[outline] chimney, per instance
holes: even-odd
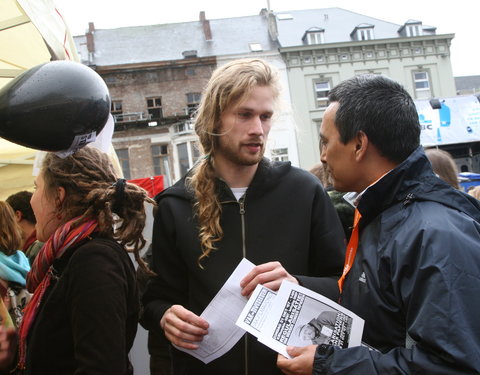
[[[88,59],[89,63],[93,63],[94,51],[95,53],[94,36],[95,28],[93,22],[89,22],[88,30],[85,35],[86,35],[86,40],[88,55]]]
[[[207,41],[211,41],[212,39],[212,34],[209,20],[206,19],[205,12],[203,11],[201,11],[199,17],[200,21],[202,22],[203,30],[206,42]]]

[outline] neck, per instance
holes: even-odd
[[[379,180],[386,174],[396,167],[398,164],[382,158],[382,160],[368,166],[367,169],[369,169],[365,174],[365,179],[361,188],[358,192],[365,190],[369,186],[375,184]]]
[[[35,229],[35,225],[25,220],[23,220],[19,222],[19,226],[21,227],[24,241],[30,236]]]
[[[247,165],[249,166],[235,164],[228,161],[220,157],[221,158],[216,157],[214,162],[214,166],[215,170],[219,177],[223,179],[227,184],[231,188],[237,188],[248,187],[253,179],[258,167],[258,163],[253,165]]]

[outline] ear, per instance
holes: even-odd
[[[23,218],[22,212],[18,210],[15,211],[15,216],[17,223],[21,222],[21,221]]]
[[[62,206],[64,201],[66,197],[66,192],[64,188],[64,187],[59,186],[61,187],[57,187],[57,198],[58,206],[60,207]]]
[[[359,131],[355,137],[354,139],[355,141],[355,160],[360,161],[364,159],[368,150],[369,142],[368,136],[362,131]]]

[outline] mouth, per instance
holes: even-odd
[[[260,151],[263,147],[263,143],[248,143],[244,146],[251,152],[255,153]]]

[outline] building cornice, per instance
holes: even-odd
[[[91,66],[95,71],[100,74],[127,72],[131,71],[146,70],[164,68],[183,68],[195,66],[212,64],[215,65],[217,60],[215,56],[204,57],[192,58],[177,60],[160,61],[123,64],[99,66],[99,65]]]
[[[328,43],[309,45],[302,45],[287,47],[280,47],[279,52],[283,54],[284,53],[300,51],[306,51],[318,49],[343,48],[363,46],[368,47],[372,47],[379,44],[387,44],[410,43],[415,43],[427,41],[444,40],[450,45],[452,39],[454,38],[455,34],[441,34],[439,35],[426,35],[415,37],[404,37],[390,38],[356,41],[349,41],[334,43]]]

